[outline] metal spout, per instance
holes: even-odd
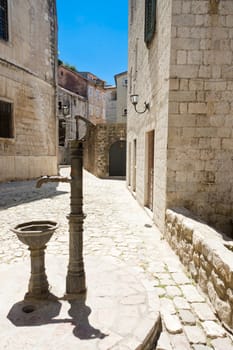
[[[69,183],[71,182],[71,178],[70,177],[58,176],[42,176],[42,177],[38,179],[36,183],[36,187],[39,188],[43,185],[42,184],[50,182],[64,182]]]

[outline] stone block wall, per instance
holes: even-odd
[[[44,175],[53,175],[57,173],[57,132],[56,109],[57,41],[56,4],[55,0],[20,2],[14,0],[8,1],[9,9],[9,41],[0,40],[0,100],[12,103],[13,109],[12,123],[13,137],[0,137],[0,181],[28,179]]]
[[[232,230],[231,219],[233,212],[233,179],[231,175],[233,171],[232,151],[233,147],[233,28],[233,2],[229,0],[174,0],[172,8],[172,28],[170,74],[168,142],[167,171],[167,206],[184,206],[197,214],[207,222],[228,233]]]
[[[87,141],[86,142],[84,148],[84,168],[100,178],[104,178],[109,177],[109,153],[110,147],[113,143],[121,140],[124,141],[126,140],[126,123],[118,124],[114,123],[112,124],[98,124],[92,127]]]
[[[147,194],[145,190],[147,183],[146,174],[148,165],[147,154],[146,133],[155,130],[155,135],[154,194],[154,207],[153,214],[155,222],[162,230],[164,222],[166,203],[166,175],[167,141],[168,107],[169,75],[170,53],[171,27],[171,10],[172,0],[157,1],[156,31],[152,42],[148,48],[144,41],[144,25],[145,1],[135,1],[131,0],[129,3],[129,50],[128,73],[128,95],[133,94],[139,94],[138,110],[144,109],[144,101],[150,104],[150,110],[142,114],[137,114],[129,100],[128,96],[127,136],[128,154],[128,167],[127,181],[129,185],[136,171],[136,189],[135,194],[139,203],[144,206],[147,200]],[[134,167],[134,146],[136,140],[136,167]]]
[[[223,238],[223,236],[203,222],[192,216],[190,212],[184,209],[173,210],[169,209],[166,212],[166,218],[165,237],[193,278],[200,286],[203,291],[207,294],[220,320],[229,328],[233,330],[233,252],[226,248],[227,242]]]

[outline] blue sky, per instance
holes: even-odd
[[[114,84],[114,75],[127,70],[127,24],[128,0],[91,0],[87,1],[83,0],[57,0],[58,26],[58,42],[59,58],[66,63],[73,65],[80,71],[88,71],[93,73],[110,84]]]

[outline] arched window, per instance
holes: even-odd
[[[8,41],[8,7],[7,0],[0,0],[0,39],[2,39],[6,41]]]
[[[155,32],[156,26],[156,0],[145,0],[145,23],[144,40],[147,45],[149,45],[153,38]]]

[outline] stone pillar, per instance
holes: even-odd
[[[45,271],[44,253],[46,246],[42,246],[44,247],[39,247],[38,249],[34,248],[29,248],[31,259],[31,274],[29,282],[28,291],[25,296],[25,300],[30,299],[47,299],[47,298],[49,294],[49,287],[46,274]]]
[[[70,215],[68,216],[69,222],[69,261],[66,282],[66,299],[76,299],[80,294],[84,294],[86,291],[86,287],[84,266],[83,257],[83,219],[84,221],[83,207],[83,143],[77,140],[73,140],[70,142],[71,164],[71,194]]]

